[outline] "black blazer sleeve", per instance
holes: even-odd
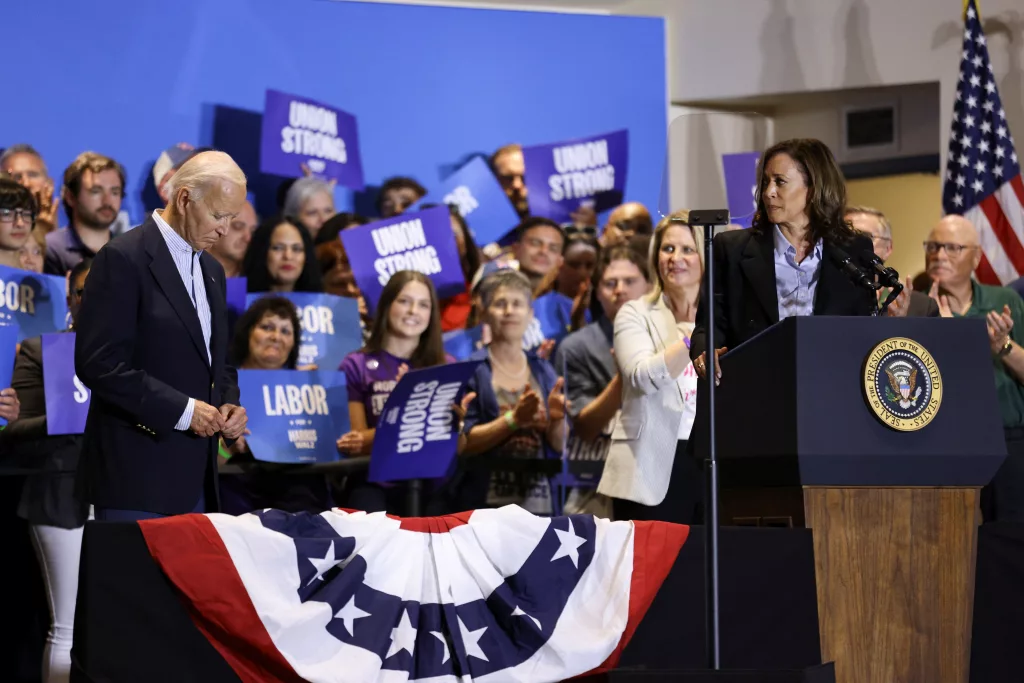
[[[1,432],[3,443],[9,445],[47,437],[47,428],[42,363],[41,338],[35,337],[22,342],[15,364],[11,385],[16,390],[21,405],[19,419],[11,423]]]
[[[97,254],[87,279],[81,307],[76,323],[77,333],[75,353],[76,376],[93,392],[93,400],[99,399],[125,413],[161,436],[172,431],[186,408],[189,396],[133,366],[134,342],[140,310],[141,285],[138,279],[137,269],[115,243],[110,243]]]

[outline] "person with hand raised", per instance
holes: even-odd
[[[363,348],[346,356],[339,369],[345,374],[349,400],[350,431],[338,438],[336,444],[339,452],[348,456],[370,456],[377,424],[388,398],[400,379],[408,371],[444,364],[450,360],[444,351],[441,330],[439,304],[436,291],[429,277],[415,271],[397,271],[384,287],[374,317],[369,339]],[[402,513],[404,501],[401,490],[368,483],[364,474],[349,478],[346,506],[368,512],[383,511]]]

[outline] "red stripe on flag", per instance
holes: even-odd
[[[1019,273],[1024,272],[1024,247],[1003,211],[995,194],[991,194],[978,204],[988,220],[993,232],[1002,246],[1004,251],[1014,268]],[[996,284],[1000,284],[997,278]]]
[[[434,517],[421,517],[395,518],[400,520],[400,528],[409,531],[425,533],[446,533],[457,527],[467,524],[473,512],[469,511],[456,514]]]
[[[985,284],[999,286],[1002,284],[998,276],[992,267],[983,251],[980,260],[975,272],[976,278],[980,283]]]
[[[404,530],[425,533],[446,533],[457,527],[467,524],[474,511],[466,511],[450,515],[434,517],[412,517],[406,518],[391,514],[385,515],[389,518],[400,522],[400,528]],[[346,508],[334,508],[350,514],[361,512],[357,510]]]
[[[1024,206],[1024,181],[1021,174],[1019,174],[1011,180],[1010,184],[1023,208]]]
[[[689,526],[665,522],[633,521],[636,530],[633,547],[633,560],[627,625],[616,648],[601,666],[583,675],[605,672],[616,667],[622,654],[635,632],[676,560],[678,553],[688,538]]]
[[[154,559],[181,595],[193,621],[244,683],[303,683],[304,679],[299,677],[276,648],[254,608],[224,544],[216,529],[205,515],[190,514],[181,516],[138,522],[144,537]]]

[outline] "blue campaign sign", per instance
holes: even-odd
[[[261,129],[260,160],[260,172],[295,178],[303,177],[303,164],[317,176],[335,180],[340,185],[358,190],[364,189],[364,181],[356,118],[347,112],[311,99],[267,89]]]
[[[14,368],[19,331],[17,327],[13,325],[0,323],[0,389],[5,389],[10,387]],[[0,418],[0,425],[7,425],[6,419]]]
[[[530,214],[549,218],[559,223],[570,222],[572,213],[583,205],[588,205],[599,213],[622,203],[625,191],[629,156],[629,141],[628,130],[619,130],[607,134],[547,144],[523,147]]]
[[[481,246],[498,241],[520,222],[519,217],[487,162],[482,157],[476,157],[429,191],[417,204],[443,204],[456,206],[461,216],[466,220],[477,243]]]
[[[75,376],[74,355],[76,335],[72,333],[54,333],[41,336],[45,401],[47,420],[47,433],[51,435],[80,434],[84,432],[92,392]]]
[[[0,323],[16,324],[19,329],[19,341],[51,332],[61,331],[67,327],[68,310],[67,305],[67,287],[65,278],[57,276],[43,275],[30,271],[0,266]]]
[[[402,377],[388,398],[375,431],[369,470],[369,482],[381,482],[442,477],[448,473],[455,458],[458,439],[458,424],[451,408],[480,361],[472,361],[431,367],[409,372]]]
[[[254,301],[265,296],[280,296],[289,300],[296,306],[302,328],[299,343],[298,366],[315,365],[319,368],[334,370],[338,368],[345,356],[363,346],[362,334],[357,300],[328,294],[298,292],[288,293],[269,293],[247,294],[246,303],[250,307]]]
[[[449,209],[445,206],[438,206],[422,211],[409,213],[341,231],[340,236],[351,265],[356,282],[371,312],[375,310],[383,288],[394,273],[403,270],[418,271],[430,277],[440,300],[464,292],[466,284],[452,228]]]
[[[330,462],[339,458],[335,442],[339,436],[349,431],[348,400],[344,373],[335,370],[315,371],[280,370],[238,370],[238,381],[241,394],[241,405],[247,410],[249,435],[245,439],[255,459],[268,462],[295,463]]]
[[[443,334],[443,341],[445,352],[457,360],[461,361],[465,360],[481,346],[482,333],[483,329],[482,324],[473,328],[460,330],[453,330]]]
[[[544,339],[552,339],[558,342],[569,333],[573,300],[568,297],[557,292],[551,292],[537,298],[533,303],[533,310],[535,318],[539,321],[542,334]]]
[[[236,317],[240,316],[245,310],[247,306],[247,277],[233,277],[226,279],[226,302],[228,310]]]
[[[756,174],[757,164],[761,153],[757,151],[722,155],[724,181],[725,185],[727,201],[731,221],[744,227],[750,227],[752,217],[756,209],[754,198],[757,182]]]

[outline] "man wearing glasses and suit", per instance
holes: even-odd
[[[845,218],[852,223],[853,227],[871,238],[874,252],[884,264],[891,255],[893,250],[892,230],[889,221],[881,211],[870,207],[862,206],[851,206],[846,208]],[[907,317],[936,317],[941,315],[937,301],[924,292],[911,291],[907,313]],[[884,288],[878,292],[881,299],[888,296],[889,288]]]

